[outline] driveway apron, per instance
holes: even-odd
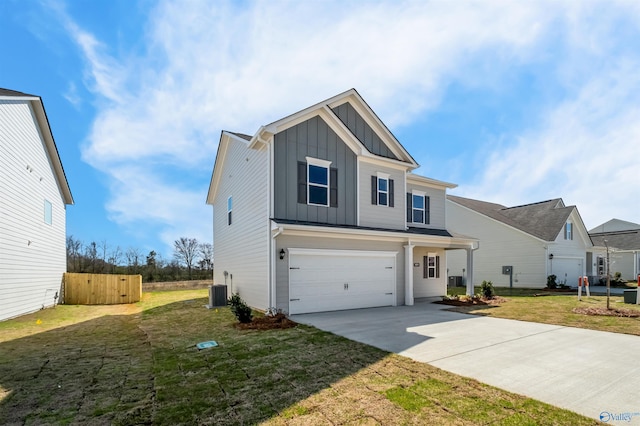
[[[491,385],[574,411],[610,424],[640,424],[640,394],[637,389],[640,376],[640,337],[568,327],[463,314],[447,311],[447,306],[421,301],[412,306],[405,306],[293,315],[293,320],[426,363],[462,376],[470,377]]]

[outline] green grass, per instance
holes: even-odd
[[[586,297],[583,292],[582,301],[578,300],[576,291],[564,294],[544,292],[543,290],[525,289],[496,288],[496,293],[505,298],[506,302],[499,305],[460,307],[453,308],[454,311],[480,315],[567,326],[610,332],[640,335],[640,318],[584,315],[572,312],[573,308],[584,307],[606,309],[606,296],[596,296]],[[610,296],[610,308],[640,310],[640,306],[631,304],[623,304],[623,296]],[[474,290],[479,293],[479,286]],[[459,294],[464,294],[464,290]]]
[[[62,306],[0,323],[0,419],[6,424],[167,424],[364,424],[596,424],[594,420],[522,396],[516,395],[419,363],[303,325],[291,329],[262,331],[236,329],[234,318],[227,308],[206,310],[206,290],[144,293],[143,301],[135,305],[106,307]],[[199,351],[193,345],[204,340],[217,340],[220,347]]]

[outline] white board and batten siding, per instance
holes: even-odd
[[[0,100],[0,317],[0,321],[54,305],[56,292],[60,291],[63,275],[66,270],[66,215],[65,204],[32,109],[28,101],[16,100]],[[45,222],[45,200],[51,204],[51,224]]]
[[[378,227],[390,229],[405,229],[406,211],[404,187],[404,171],[388,167],[381,166],[377,163],[372,163],[359,159],[359,225],[367,227]],[[394,207],[372,204],[371,185],[371,176],[377,176],[377,173],[381,173],[388,174],[390,179],[394,180]]]
[[[264,147],[260,149],[251,149],[247,147],[248,142],[230,138],[223,160],[221,176],[213,205],[214,215],[214,257],[215,261],[214,276],[215,284],[227,284],[228,297],[237,291],[250,306],[260,309],[269,309],[269,249],[270,245],[269,224],[269,179],[268,150]],[[228,225],[227,204],[228,197],[232,197],[232,224]],[[224,270],[229,274],[225,279]]]
[[[450,231],[464,235],[470,235],[480,240],[480,248],[474,251],[474,285],[479,286],[484,280],[491,281],[495,287],[509,287],[510,276],[502,274],[502,266],[513,266],[513,286],[524,288],[540,288],[546,286],[546,242],[457,204],[447,199],[447,226]],[[462,250],[452,250],[447,252],[447,268],[449,276],[467,276],[466,253]]]

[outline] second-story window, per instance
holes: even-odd
[[[308,204],[323,206],[329,206],[330,170],[330,162],[324,160],[320,160],[307,157],[307,185],[308,197],[307,195]]]
[[[419,191],[415,191],[407,193],[407,223],[426,224],[430,224],[430,197]]]
[[[389,174],[379,172],[375,175],[371,176],[371,204],[376,205],[394,207],[394,180],[390,178]]]
[[[232,197],[228,197],[228,225],[231,225],[232,223]]]
[[[424,197],[421,195],[412,194],[413,202],[412,201],[413,206],[412,215],[413,216],[412,223],[424,223],[425,212]]]
[[[564,239],[567,240],[573,240],[573,233],[572,224],[571,222],[567,222],[565,225],[565,232]]]

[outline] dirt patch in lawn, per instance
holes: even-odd
[[[294,327],[298,325],[297,323],[291,320],[284,314],[280,313],[272,316],[255,317],[250,323],[237,323],[236,327],[244,330],[248,329],[261,330],[286,329]]]
[[[572,310],[574,313],[592,316],[610,316],[619,317],[640,318],[640,311],[636,310],[621,308],[616,308],[608,309],[604,307],[577,307]]]

